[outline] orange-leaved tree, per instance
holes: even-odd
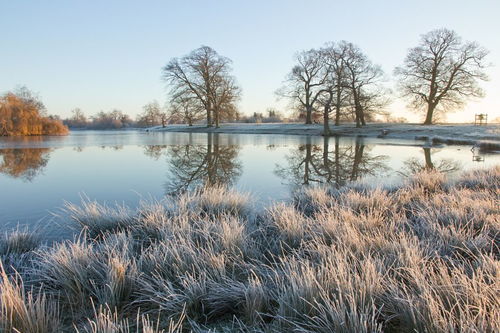
[[[38,135],[64,135],[68,133],[68,128],[59,120],[45,115],[45,108],[42,102],[31,92],[25,88],[21,88],[14,92],[8,92],[0,96],[0,136],[15,136]]]

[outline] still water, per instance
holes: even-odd
[[[423,142],[361,138],[330,138],[299,136],[271,135],[142,132],[144,131],[78,131],[61,137],[0,138],[0,231],[4,232],[20,226],[34,228],[51,238],[63,233],[63,219],[54,215],[60,215],[65,201],[79,203],[83,196],[110,204],[118,203],[136,207],[141,199],[153,198],[158,199],[191,190],[200,186],[223,184],[252,194],[258,207],[268,207],[273,201],[290,199],[295,191],[301,187],[327,183],[339,187],[355,180],[375,184],[398,183],[406,176],[425,168],[435,168],[454,175],[464,170],[491,166],[500,163],[500,155],[479,153],[466,146],[425,147]]]

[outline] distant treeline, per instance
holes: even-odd
[[[8,92],[0,96],[0,136],[20,136],[43,135],[64,135],[68,133],[68,129],[57,116],[53,116],[47,115],[45,107],[38,97],[26,88],[23,87],[11,92]]]
[[[138,115],[135,119],[119,110],[115,109],[108,112],[102,111],[93,116],[87,116],[79,107],[71,111],[72,115],[70,117],[63,120],[64,124],[70,128],[75,129],[113,129],[136,128],[145,128],[157,126],[165,126],[169,124],[180,124],[185,123],[190,125],[197,124],[207,124],[205,119],[198,117],[187,117],[179,113],[179,110],[174,107],[161,107],[157,100],[144,105],[142,113]],[[288,118],[284,118],[281,112],[273,108],[268,108],[265,113],[255,113],[250,116],[243,116],[236,112],[230,117],[224,117],[224,121],[247,123],[262,123],[292,121],[301,121],[300,117]]]
[[[121,111],[115,109],[111,111],[107,112],[102,111],[89,118],[78,108],[71,111],[73,115],[69,118],[63,120],[64,124],[70,128],[75,129],[116,129],[136,127],[136,122],[132,118]]]
[[[160,106],[158,102],[154,101],[143,106],[144,112],[140,114],[134,119],[130,116],[117,109],[114,109],[108,112],[101,111],[92,116],[87,116],[79,107],[71,111],[72,116],[63,120],[64,124],[70,128],[75,129],[97,129],[95,130],[109,129],[142,128],[157,126],[161,125],[166,126],[168,122],[172,122],[172,117],[168,117],[167,112]]]

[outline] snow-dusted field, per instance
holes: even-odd
[[[460,124],[438,125],[425,126],[417,124],[390,124],[372,123],[362,128],[357,128],[351,124],[330,127],[332,135],[347,136],[381,137],[385,138],[417,140],[428,140],[434,143],[467,144],[483,144],[487,143],[500,148],[500,124],[495,124],[484,126],[476,126],[468,124]],[[165,128],[155,127],[148,130],[155,131],[192,132],[234,133],[245,134],[276,134],[299,135],[321,135],[323,132],[323,124],[317,124],[308,125],[293,123],[265,123],[259,124],[230,123],[223,124],[218,128],[208,128],[203,125],[190,126],[184,125],[169,125]]]

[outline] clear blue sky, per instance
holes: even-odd
[[[292,65],[292,57],[295,51],[319,46],[328,41],[347,40],[358,44],[374,62],[380,64],[390,79],[394,66],[401,64],[408,49],[418,42],[420,34],[439,27],[454,29],[466,40],[476,40],[491,51],[489,61],[497,65],[489,70],[491,81],[484,85],[488,94],[484,100],[471,104],[463,111],[451,116],[449,120],[470,120],[476,112],[488,112],[491,118],[500,116],[500,0],[465,1],[461,0],[379,1],[235,1],[129,1],[125,0],[87,1],[54,0],[46,1],[0,0],[0,93],[22,84],[39,93],[51,113],[68,116],[72,108],[81,107],[88,115],[115,107],[133,115],[139,113],[144,104],[155,99],[164,104],[167,92],[161,78],[161,68],[170,58],[184,55],[200,45],[208,45],[233,60],[234,73],[243,90],[243,96],[240,106],[243,113],[262,112],[269,106],[277,106],[283,109],[283,103],[276,102],[275,92]],[[396,101],[391,107],[397,114],[415,119],[402,102]]]

